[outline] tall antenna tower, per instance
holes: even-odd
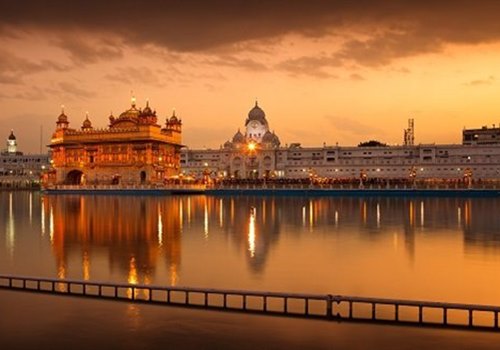
[[[414,120],[415,119],[411,118],[409,119],[408,120],[408,128],[406,129],[404,129],[404,145],[407,146],[413,146],[414,144]]]

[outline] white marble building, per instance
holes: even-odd
[[[218,149],[194,149],[184,148],[181,152],[181,167],[183,176],[222,178],[306,178],[311,177],[349,179],[362,177],[386,179],[406,179],[413,176],[419,179],[462,179],[466,176],[471,176],[475,179],[500,179],[500,144],[423,144],[404,146],[380,146],[374,147],[336,146],[302,147],[298,142],[282,147],[277,135],[271,131],[265,113],[256,103],[250,111],[246,120],[244,132],[238,130],[231,140],[226,142]]]

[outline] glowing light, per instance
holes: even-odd
[[[250,256],[253,258],[255,255],[256,241],[255,222],[256,210],[257,209],[253,208],[251,210],[249,223],[248,240]]]
[[[252,142],[248,143],[247,147],[249,151],[254,151],[256,148],[256,144]]]

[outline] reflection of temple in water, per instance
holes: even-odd
[[[181,232],[188,230],[201,240],[209,240],[213,234],[223,235],[226,241],[245,257],[251,270],[256,273],[263,273],[271,252],[283,235],[291,236],[312,233],[316,235],[355,235],[364,240],[374,241],[387,240],[387,235],[394,236],[390,241],[397,247],[403,247],[410,260],[414,259],[418,234],[450,235],[462,229],[464,240],[464,249],[466,253],[475,249],[498,252],[500,247],[500,217],[491,214],[500,211],[500,199],[493,198],[393,197],[329,197],[255,196],[188,196],[161,198],[155,197],[101,196],[45,196],[42,201],[41,227],[50,237],[60,277],[79,274],[85,279],[92,278],[97,279],[105,268],[97,257],[107,256],[107,267],[111,273],[116,272],[127,277],[128,281],[134,283],[149,283],[160,266],[167,269],[172,284],[176,283],[181,260]]]
[[[178,200],[170,197],[167,201],[152,197],[103,196],[45,196],[43,203],[42,217],[47,224],[53,251],[56,261],[59,278],[66,278],[69,270],[80,269],[84,279],[89,279],[106,271],[102,261],[92,260],[93,252],[101,253],[104,249],[108,256],[109,273],[117,272],[121,275],[125,275],[130,283],[148,283],[152,280],[160,259],[164,258],[170,277],[170,283],[175,284],[177,280],[181,258],[181,243],[179,218],[177,214]]]
[[[284,207],[280,205],[276,205],[276,201],[280,198],[266,197],[246,197],[237,197],[219,198],[220,203],[223,203],[224,214],[227,218],[223,225],[224,232],[229,235],[233,244],[240,249],[245,250],[247,260],[252,271],[257,272],[262,272],[269,254],[270,248],[278,242],[282,224]]]

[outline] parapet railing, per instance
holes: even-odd
[[[498,331],[500,307],[484,305],[392,299],[331,295],[254,291],[150,285],[127,284],[30,277],[7,275],[0,275],[0,289],[17,290],[33,292],[135,302],[241,312],[342,321],[413,325],[433,327],[441,327]]]

